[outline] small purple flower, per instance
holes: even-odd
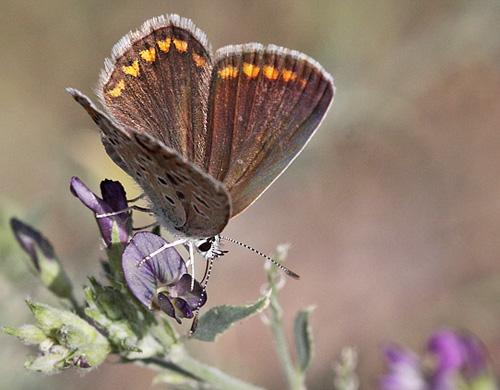
[[[427,388],[421,369],[421,365],[418,356],[411,351],[395,345],[389,345],[384,350],[384,356],[386,359],[390,369],[390,373],[384,375],[380,380],[379,387],[384,390],[423,390]]]
[[[67,298],[71,297],[72,287],[71,283],[59,261],[50,242],[38,231],[16,218],[12,218],[10,224],[16,238],[23,250],[29,255],[35,271],[44,285],[51,291],[59,297]]]
[[[96,218],[103,238],[108,248],[117,242],[125,245],[128,241],[130,237],[131,227],[131,220],[128,212],[122,212],[113,216],[100,218],[99,216],[107,214],[126,210],[128,206],[125,192],[122,185],[118,181],[105,180],[101,182],[101,191],[103,199],[96,196],[78,177],[72,177],[70,187],[72,194],[80,199],[84,205],[91,209],[96,214]],[[116,233],[116,238],[112,239]]]
[[[455,389],[458,380],[469,381],[483,374],[487,373],[487,365],[484,356],[484,352],[478,339],[471,332],[465,332],[459,333],[446,328],[435,333],[430,339],[428,345],[428,350],[432,355],[436,362],[436,368],[430,379],[430,382],[433,389],[444,390]]]
[[[86,359],[80,356],[79,357],[75,357],[71,359],[71,360],[75,367],[84,368],[91,368],[91,366]]]
[[[30,257],[37,272],[41,272],[39,255],[43,256],[50,261],[57,261],[53,248],[49,241],[41,235],[41,233],[30,226],[15,218],[12,218],[10,222],[11,223],[11,227],[18,242],[23,249]]]
[[[125,249],[122,256],[122,266],[126,281],[130,289],[137,299],[149,309],[158,308],[181,324],[181,318],[192,318],[195,310],[204,305],[207,299],[207,295],[201,284],[197,281],[192,282],[192,278],[189,274],[185,263],[179,253],[172,247],[162,251],[138,266],[146,257],[167,243],[163,238],[148,232],[140,232],[135,234]]]
[[[421,359],[412,352],[397,346],[390,346],[384,350],[390,372],[382,377],[378,386],[383,390],[446,390],[484,388],[490,387],[481,387],[487,384],[495,388],[495,380],[489,370],[485,356],[485,352],[479,340],[471,332],[460,332],[449,329],[443,329],[434,333],[429,340],[426,354]],[[432,362],[432,364],[423,364],[423,362]]]

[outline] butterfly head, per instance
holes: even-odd
[[[221,239],[222,238],[218,235],[206,238],[194,240],[193,243],[199,254],[208,260],[212,260],[221,256],[222,256],[229,251],[222,250]]]

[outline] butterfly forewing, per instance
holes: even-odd
[[[196,153],[195,148],[203,147],[205,136],[205,125],[209,83],[212,66],[210,51],[204,33],[194,27],[192,21],[173,15],[153,19],[145,23],[139,31],[127,34],[114,48],[112,58],[108,61],[100,77],[98,92],[102,102],[119,123],[147,133],[175,150],[189,160],[196,163],[204,153],[202,148]]]
[[[186,160],[175,151],[147,134],[131,128],[124,128],[115,123],[108,117],[94,106],[87,97],[75,90],[69,89],[75,100],[83,106],[102,131],[101,137],[109,156],[138,183],[151,202],[151,208],[161,224],[179,236],[193,238],[201,238],[210,237],[221,232],[229,220],[231,207],[229,196],[223,185]]]
[[[220,49],[217,53],[212,77],[209,103],[207,151],[203,168],[216,179],[224,183],[232,198],[232,216],[239,214],[258,198],[273,181],[281,174],[307,143],[324,116],[333,98],[334,90],[332,78],[315,61],[300,53],[273,46],[264,47],[257,44],[248,44]]]

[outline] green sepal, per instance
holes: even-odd
[[[176,342],[177,338],[169,324],[157,324],[153,314],[137,301],[128,291],[123,292],[108,286],[103,286],[94,279],[90,278],[92,288],[85,288],[86,299],[88,306],[85,310],[86,315],[93,319],[99,328],[105,329],[113,348],[120,351],[129,359],[137,358],[136,354],[140,353],[142,358],[164,352],[165,348]]]
[[[53,362],[55,366],[52,368],[62,368],[58,359],[64,359],[64,365],[71,365],[68,359],[77,357],[85,359],[89,366],[94,367],[99,365],[106,358],[110,351],[110,347],[106,338],[93,326],[75,314],[67,310],[57,309],[48,305],[35,303],[27,301],[28,306],[39,322],[40,328],[48,339],[39,344],[42,351],[42,355],[36,358],[30,363],[32,369],[40,369],[34,368],[35,360],[37,366],[41,360],[45,366],[49,360]],[[46,344],[51,344],[48,348]]]
[[[63,267],[57,258],[49,258],[45,256],[42,250],[37,246],[35,249],[38,259],[38,264],[40,269],[39,274],[40,279],[47,288],[58,297],[67,299],[71,298],[72,290],[72,284]]]
[[[47,351],[37,356],[29,356],[24,366],[27,370],[39,372],[50,373],[54,373],[61,370],[71,366],[71,351],[61,346],[54,346],[51,351]]]
[[[22,326],[18,328],[4,327],[1,332],[7,334],[17,337],[27,344],[30,345],[36,345],[40,344],[48,339],[48,337],[39,326],[28,324]]]

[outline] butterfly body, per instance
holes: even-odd
[[[149,20],[138,31],[129,33],[117,43],[100,76],[97,93],[107,112],[102,112],[85,96],[73,89],[68,90],[99,126],[102,143],[111,159],[136,181],[149,199],[151,210],[161,225],[206,257],[220,255],[218,235],[222,232],[229,220],[244,211],[267,189],[298,155],[314,133],[332,102],[334,93],[333,79],[317,62],[301,53],[272,45],[249,44],[228,46],[219,50],[213,55],[204,33],[190,21],[174,14]]]

